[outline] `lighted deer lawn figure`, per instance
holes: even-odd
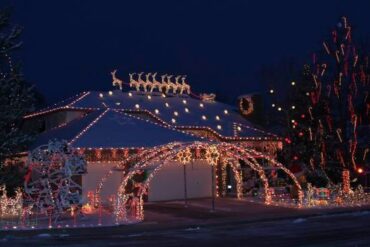
[[[161,83],[158,81],[156,79],[157,72],[153,74],[152,75],[152,83],[151,85],[150,92],[153,92],[154,89],[157,88],[159,92],[160,90],[161,92]]]
[[[168,85],[166,89],[166,95],[170,90],[171,88],[173,91],[176,86],[176,84],[171,81],[171,78],[174,76],[172,75],[167,75],[167,85]]]
[[[161,77],[161,88],[160,86],[161,90],[159,91],[163,92],[167,92],[169,88],[169,86],[165,80],[165,79],[167,76],[167,74],[163,75]]]
[[[149,91],[148,90],[148,86],[150,88],[152,85],[152,83],[149,79],[152,74],[153,73],[148,73],[145,75],[146,79],[145,82],[143,86],[145,92]]]
[[[188,94],[190,94],[191,90],[190,92],[190,85],[185,82],[186,76],[186,75],[181,78],[182,80],[180,94],[183,94],[185,92]]]
[[[139,90],[136,91],[140,91],[140,87],[142,87],[144,90],[145,85],[145,81],[140,77],[144,74],[144,72],[140,72],[139,74],[138,72],[138,78]]]

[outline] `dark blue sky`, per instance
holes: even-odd
[[[84,90],[107,90],[111,88],[111,80],[109,72],[114,68],[118,68],[118,75],[127,82],[129,72],[136,72],[140,71],[179,74],[187,74],[189,82],[195,92],[222,92],[231,98],[243,93],[261,90],[257,74],[261,66],[277,63],[288,58],[309,59],[309,54],[320,48],[322,41],[338,21],[340,16],[347,15],[355,30],[355,36],[365,37],[370,34],[370,1],[356,0],[285,1],[267,0],[203,1],[199,0],[169,1],[77,0],[1,0],[13,8],[13,22],[24,27],[23,37],[24,45],[20,54],[27,80],[35,84],[49,102],[62,99]]]

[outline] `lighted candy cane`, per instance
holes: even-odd
[[[337,49],[335,53],[335,54],[337,62],[338,64],[340,61],[339,53],[340,53]]]
[[[331,86],[329,85],[327,85],[327,97],[330,97],[331,93]]]
[[[358,60],[358,55],[355,55],[354,58],[354,62],[353,67],[356,67]]]
[[[346,41],[349,37],[350,38],[351,27],[349,26],[345,29],[347,29],[347,32],[345,37]]]
[[[344,15],[342,18],[344,26],[344,28],[347,28],[347,19]]]
[[[345,167],[345,164],[344,159],[342,155],[341,151],[338,151],[337,154],[338,154],[338,158],[343,167]]]
[[[315,89],[316,88],[318,87],[317,76],[313,74],[312,74],[315,85]]]
[[[344,49],[345,45],[343,43],[340,45],[342,54],[344,57],[345,52]]]
[[[313,171],[314,169],[314,162],[313,158],[310,158],[310,164]]]
[[[337,33],[334,29],[334,31],[332,31],[333,41],[335,44],[337,41]]]
[[[339,127],[336,131],[338,138],[342,144],[342,139],[341,134],[342,132],[340,128]]]
[[[312,113],[312,107],[311,105],[308,109],[311,120],[313,120],[314,119]]]
[[[322,64],[322,69],[321,76],[323,76],[327,67],[327,64]]]
[[[369,148],[366,148],[364,151],[363,157],[363,161],[365,161],[368,151],[369,153]]]
[[[330,51],[325,41],[324,40],[323,45],[328,55],[330,55]]]
[[[341,85],[343,74],[341,71],[339,74],[339,85]]]
[[[310,126],[309,129],[309,136],[311,142],[313,139],[312,130]]]

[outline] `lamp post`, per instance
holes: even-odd
[[[214,173],[214,164],[212,164],[211,167],[211,171],[212,187],[212,208],[211,212],[214,212],[215,210],[215,188]]]
[[[186,170],[186,166],[187,165],[183,164],[183,168],[184,180],[184,195],[185,207],[188,207],[187,192],[187,181]]]

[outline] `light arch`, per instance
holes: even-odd
[[[262,156],[271,162],[272,165],[283,170],[288,176],[292,178],[299,191],[299,203],[302,202],[303,195],[302,188],[293,174],[280,163],[276,161],[272,158],[254,150],[246,148],[238,144],[222,143],[195,142],[193,143],[172,143],[156,148],[142,156],[143,159],[136,164],[125,176],[118,190],[118,198],[115,213],[117,223],[128,220],[127,215],[127,202],[131,199],[134,204],[131,208],[136,210],[134,217],[137,220],[143,220],[144,216],[143,209],[143,195],[147,192],[149,184],[158,171],[164,167],[169,161],[173,161],[178,153],[186,149],[195,149],[199,148],[208,150],[211,147],[215,147],[220,151],[226,153],[229,158],[235,161],[231,162],[234,173],[234,176],[240,176],[240,164],[235,159],[242,160],[250,167],[257,172],[264,186],[265,198],[265,203],[267,204],[271,203],[271,197],[268,182],[263,168],[256,160],[253,156],[257,155]],[[145,182],[139,185],[138,184],[139,191],[137,195],[129,194],[126,193],[126,187],[129,181],[138,171],[142,171],[158,160],[162,161],[157,165],[156,165]],[[237,189],[242,189],[239,185]],[[237,193],[239,197],[241,193]]]

